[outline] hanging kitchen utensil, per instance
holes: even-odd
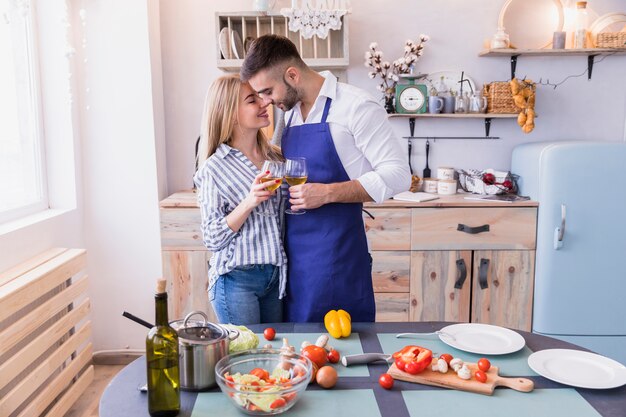
[[[429,154],[429,148],[430,144],[428,138],[426,141],[426,165],[423,171],[423,178],[430,178],[431,176],[431,171],[428,164]]]
[[[411,164],[411,163],[412,143],[410,139],[408,141],[408,161],[410,172],[410,173],[413,177],[413,172]]]

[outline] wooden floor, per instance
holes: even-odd
[[[127,365],[94,365],[95,373],[94,380],[85,392],[69,411],[66,413],[65,417],[98,417],[99,415],[98,410],[100,398],[103,392],[110,381],[118,372]]]

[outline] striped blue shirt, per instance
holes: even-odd
[[[213,287],[220,276],[229,272],[238,266],[269,264],[278,266],[280,273],[280,299],[285,295],[287,271],[287,260],[283,245],[282,230],[284,216],[283,211],[285,199],[277,192],[268,200],[262,203],[253,210],[238,232],[234,232],[227,224],[226,217],[249,194],[251,185],[260,171],[242,152],[225,144],[221,144],[215,153],[204,162],[193,178],[198,191],[198,203],[201,209],[201,227],[204,244],[213,254],[210,260],[209,279],[209,289]]]

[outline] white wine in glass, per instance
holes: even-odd
[[[305,158],[293,158],[286,160],[285,169],[285,179],[287,183],[291,186],[299,185],[303,184],[307,181],[308,175],[307,167]],[[297,215],[302,214],[306,212],[305,210],[291,210],[289,207],[285,212],[289,214],[293,214]]]
[[[262,183],[266,183],[270,182],[270,184],[265,188],[272,193],[279,188],[282,182],[284,174],[284,164],[279,161],[265,160],[262,169],[262,173],[269,172],[267,176],[262,177],[260,180]],[[277,212],[274,208],[270,200],[267,200],[262,204],[269,209],[260,213],[266,216],[276,216]]]

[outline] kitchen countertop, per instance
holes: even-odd
[[[444,389],[406,382],[396,381],[392,390],[383,390],[378,383],[378,376],[387,371],[387,364],[380,362],[367,365],[369,376],[341,376],[336,387],[331,390],[323,390],[315,385],[308,386],[307,392],[311,398],[335,400],[341,399],[342,407],[356,407],[360,404],[350,404],[357,398],[364,398],[351,394],[358,391],[359,395],[369,393],[371,402],[379,406],[368,409],[368,415],[379,415],[383,417],[417,417],[424,411],[432,415],[451,415],[436,406],[453,404],[460,409],[458,415],[469,416],[482,416],[487,409],[493,415],[522,416],[588,416],[623,417],[626,409],[626,386],[607,390],[575,389],[549,380],[533,373],[506,376],[522,376],[532,379],[536,389],[530,393],[519,393],[506,388],[499,388],[490,396]],[[146,383],[145,359],[140,358],[123,369],[111,382],[100,400],[99,417],[137,417],[148,416],[146,394],[139,392],[138,387]],[[394,339],[390,334],[405,332],[430,332],[440,329],[450,323],[438,322],[423,322],[419,323],[353,323],[353,332],[358,334],[364,352],[383,352],[381,335]],[[586,350],[563,341],[522,331],[517,331],[525,338],[526,344],[525,350],[535,351],[556,348]],[[272,325],[280,336],[292,333],[326,333],[322,323],[280,323]],[[198,393],[181,391],[181,417],[191,417]],[[496,367],[501,361],[500,374],[513,367],[505,365],[507,358],[518,353],[500,356],[487,356]],[[285,414],[308,416],[304,406],[299,408],[300,402]],[[216,394],[215,399],[221,400],[223,396],[216,387],[208,391]],[[257,333],[270,325],[248,326]],[[424,344],[415,339],[401,339],[408,344]],[[197,410],[194,417],[207,415]]]
[[[438,195],[438,199],[425,202],[411,202],[388,200],[381,203],[373,203],[375,202],[364,203],[364,207],[369,208],[400,208],[405,207],[409,208],[416,207],[428,208],[447,207],[538,207],[538,202],[530,200],[511,203],[505,202],[468,200],[464,199],[464,197],[472,194],[457,194],[449,196],[443,195]],[[198,208],[195,190],[184,190],[175,193],[160,202],[160,208]]]

